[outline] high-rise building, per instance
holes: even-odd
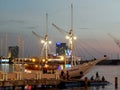
[[[67,47],[66,43],[57,42],[56,45],[56,54],[61,55],[65,55],[65,51],[67,50],[68,46]]]
[[[9,46],[8,49],[8,57],[11,58],[18,58],[19,54],[19,47],[17,46]]]

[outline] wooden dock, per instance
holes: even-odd
[[[33,90],[37,87],[41,88],[45,87],[46,88],[56,87],[59,88],[64,87],[62,88],[66,87],[70,87],[70,86],[74,87],[79,86],[77,87],[82,87],[86,85],[88,86],[99,85],[106,85],[109,83],[106,81],[102,82],[102,81],[97,82],[95,81],[87,81],[86,83],[86,80],[82,80],[78,79],[74,80],[73,79],[69,80],[61,80],[59,76],[60,75],[56,73],[52,74],[44,74],[40,72],[29,73],[19,72],[12,72],[10,73],[0,72],[0,88],[12,87],[10,88],[13,88],[9,90],[15,90],[15,87],[19,87],[23,88],[27,85],[34,87],[34,89]]]

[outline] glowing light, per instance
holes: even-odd
[[[65,67],[66,68],[71,68],[71,65],[70,64],[66,64]]]
[[[64,60],[64,56],[60,56],[60,59],[63,60]]]
[[[45,41],[43,40],[41,40],[41,43],[45,43]]]
[[[48,66],[49,65],[45,64],[45,68],[48,68]]]
[[[50,44],[53,42],[49,41],[49,45]]]
[[[35,68],[38,68],[38,65],[35,65]]]
[[[78,39],[76,38],[78,37],[73,37],[74,40]]]
[[[64,66],[62,65],[60,65],[61,70],[65,69],[64,68]]]
[[[35,62],[35,59],[33,57],[32,62]]]
[[[67,36],[66,35],[66,39],[69,39],[71,37]]]
[[[45,62],[45,59],[42,59],[42,62]]]
[[[9,62],[9,59],[1,59],[1,62]]]

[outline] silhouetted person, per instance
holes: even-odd
[[[105,77],[103,75],[102,77],[102,81],[105,81]]]
[[[83,76],[83,71],[80,71],[80,78],[84,77]]]
[[[67,70],[66,77],[68,81],[70,78],[69,72]]]
[[[60,76],[62,79],[65,77],[65,74],[63,70],[62,69]]]
[[[99,80],[100,78],[98,72],[96,72],[96,80]]]
[[[94,76],[91,76],[90,80],[94,80]]]
[[[100,76],[99,75],[97,71],[96,73],[96,77]]]

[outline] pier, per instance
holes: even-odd
[[[36,88],[50,88],[55,87],[59,88],[64,87],[62,88],[67,87],[72,87],[70,86],[74,87],[76,86],[81,87],[86,86],[86,79],[83,80],[79,79],[62,80],[60,79],[59,74],[56,73],[52,74],[51,73],[49,74],[47,73],[45,74],[41,72],[26,73],[24,72],[14,72],[8,73],[4,72],[0,72],[0,88],[8,88],[6,87],[11,88],[9,87],[13,88],[9,90],[15,90],[16,87],[25,88],[25,86],[30,85],[28,86],[32,86],[32,88],[35,88],[33,90]],[[103,81],[90,81],[89,79],[88,84],[87,86],[100,85],[107,85],[108,83],[107,81],[101,82]]]
[[[47,86],[52,87],[56,87],[60,82],[59,75],[57,74],[43,74],[40,72],[29,73],[19,72],[12,72],[10,73],[0,72],[0,88],[5,88],[10,87],[8,88],[13,87],[9,90],[13,90],[13,88],[17,87],[19,87],[23,88],[27,85],[33,86],[35,87],[39,86],[40,87],[44,86],[47,87]]]

